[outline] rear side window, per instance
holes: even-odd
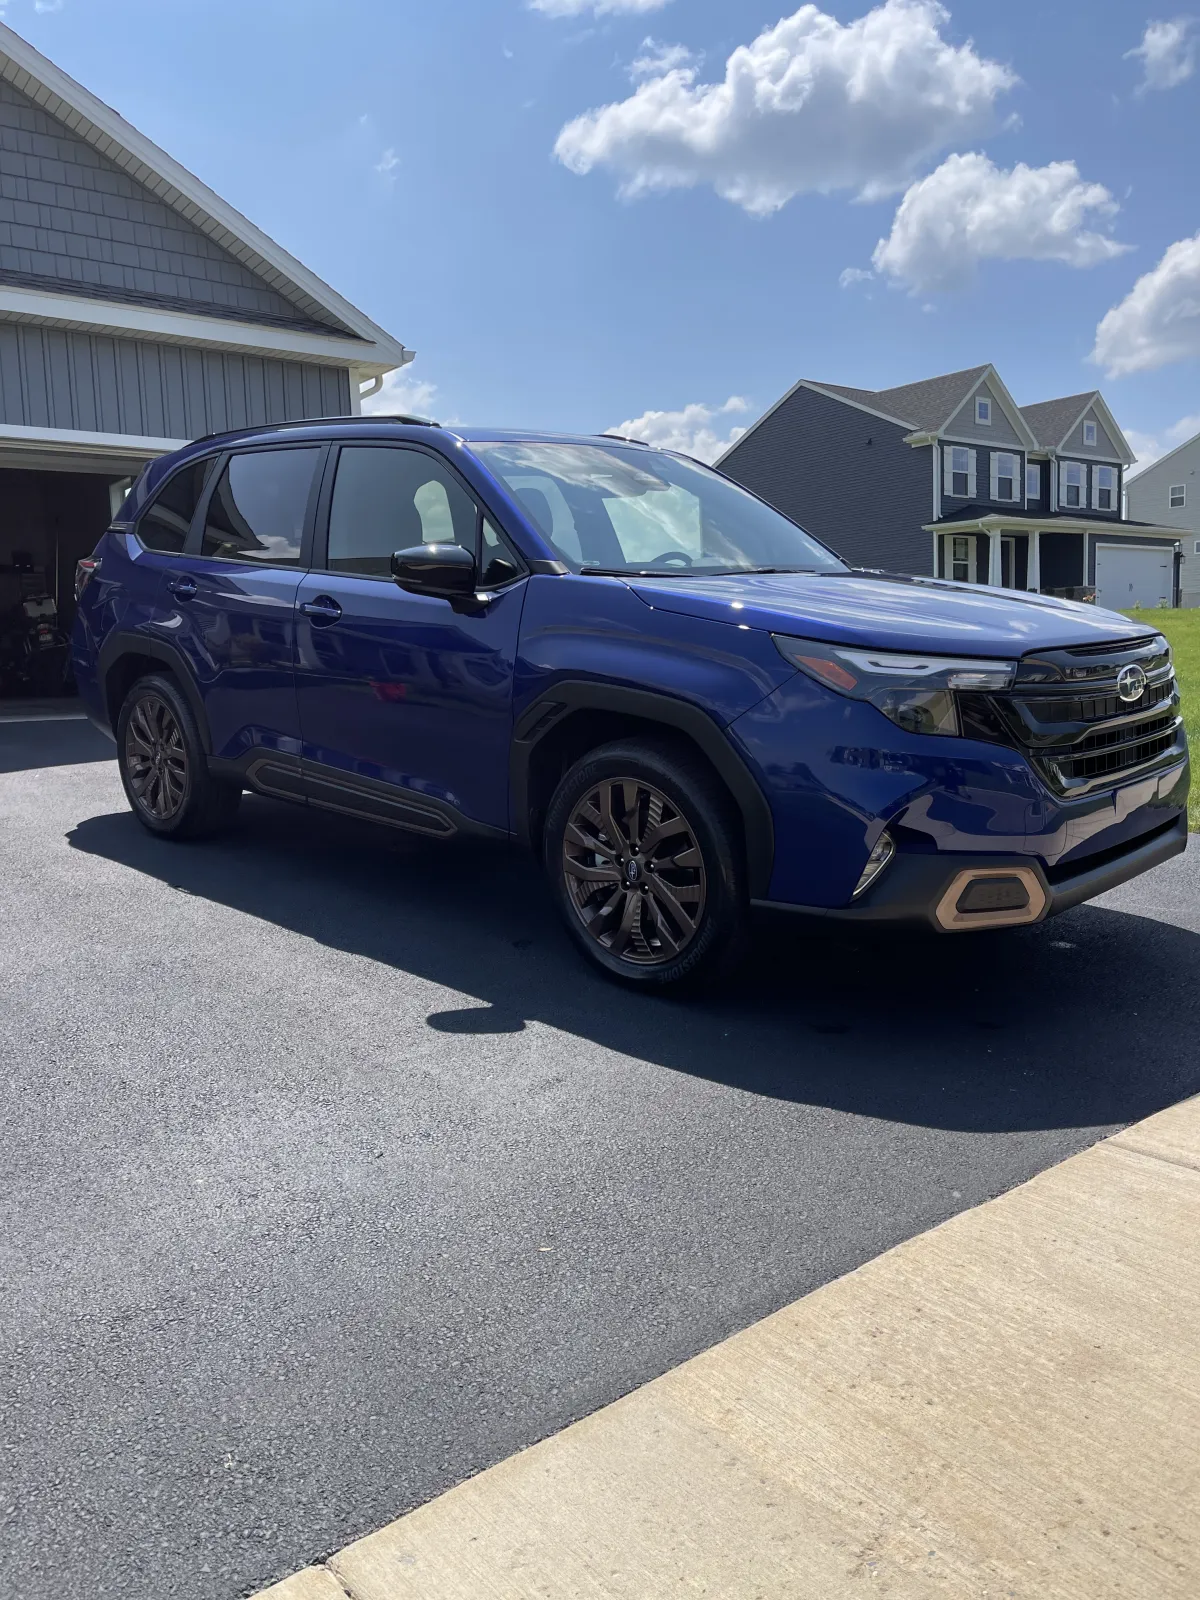
[[[173,475],[143,513],[137,524],[136,534],[142,544],[152,550],[170,553],[182,553],[196,511],[216,458],[210,457],[191,464]]]
[[[268,450],[232,457],[223,473],[207,508],[201,553],[205,556],[268,565],[296,566],[299,562],[306,514],[315,469],[321,450],[315,448]]]
[[[391,576],[390,557],[395,551],[426,543],[456,543],[476,554],[477,507],[451,473],[431,456],[412,449],[366,446],[341,449],[330,511],[327,568],[332,571],[387,578]]]

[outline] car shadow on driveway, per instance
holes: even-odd
[[[128,812],[92,817],[67,835],[74,848],[124,865],[178,889],[476,998],[479,1004],[436,1010],[427,1019],[434,1031],[487,1038],[541,1023],[633,1057],[754,1094],[916,1125],[983,1133],[1061,1128],[1107,1128],[1138,1119],[1199,1090],[1200,936],[1165,921],[1087,905],[1037,928],[959,936],[869,933],[775,916],[759,923],[747,968],[725,987],[698,998],[674,999],[628,992],[591,972],[571,946],[532,860],[519,852],[470,842],[444,845],[247,795],[236,829],[218,840],[174,845],[147,836]]]

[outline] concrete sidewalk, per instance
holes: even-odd
[[[603,1600],[685,1596],[825,1600],[868,1594],[948,1600],[1194,1600],[1200,1593],[1200,1097],[1141,1122],[997,1199],[907,1242],[553,1437],[495,1467],[262,1595],[260,1600]]]

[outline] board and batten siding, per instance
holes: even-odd
[[[903,442],[908,429],[802,386],[787,397],[722,459],[721,470],[807,529],[853,565],[884,568],[916,575],[933,574],[933,538],[922,529],[933,517],[933,471],[930,446],[913,447]]]
[[[26,324],[0,323],[0,424],[158,438],[189,439],[230,429],[302,419],[350,414],[351,404],[349,369],[137,340],[69,332]]]
[[[0,80],[0,282],[57,290],[304,327],[315,327],[314,318],[291,303],[203,232],[7,82]]]

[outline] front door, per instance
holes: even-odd
[[[318,539],[313,570],[299,584],[297,685],[306,781],[311,800],[335,809],[363,812],[437,834],[464,820],[501,829],[508,828],[508,773],[513,672],[525,587],[521,565],[447,463],[431,452],[409,446],[357,444],[341,447],[330,494],[325,537]],[[455,542],[474,551],[480,564],[480,585],[494,597],[476,606],[454,606],[447,600],[404,592],[389,577],[392,552],[424,542]]]
[[[295,608],[306,525],[323,446],[252,449],[227,459],[189,543],[193,547],[166,580],[172,603],[167,635],[185,654],[204,701],[215,757],[247,765],[260,755],[279,752],[298,766],[300,729],[294,688]]]

